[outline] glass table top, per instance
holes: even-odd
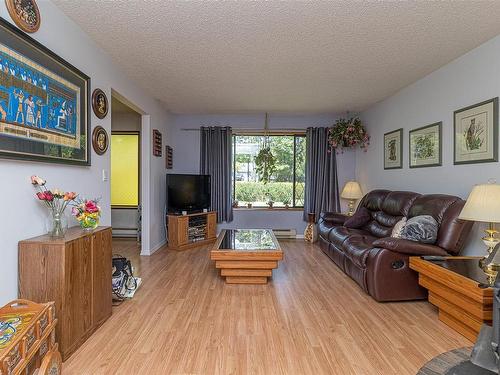
[[[246,251],[275,251],[280,249],[279,245],[272,233],[270,229],[227,229],[217,249],[225,250]]]
[[[473,280],[486,287],[490,285],[488,280],[487,275],[479,265],[479,258],[474,259],[456,259],[434,260],[428,260],[432,263],[439,266]]]

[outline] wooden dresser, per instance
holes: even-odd
[[[60,239],[54,239],[47,235],[37,237],[19,242],[19,297],[41,303],[55,300],[56,314],[59,320],[56,330],[57,340],[64,361],[112,314],[112,256],[111,227],[100,227],[91,232],[85,232],[77,226],[69,229],[64,238]]]
[[[37,375],[61,374],[61,358],[55,338],[55,329],[57,322],[55,315],[54,303],[38,304],[25,300],[14,300],[0,309],[0,375],[33,375],[36,371]]]

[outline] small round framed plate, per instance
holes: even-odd
[[[10,16],[17,26],[24,31],[28,33],[34,33],[39,29],[41,22],[40,12],[35,0],[5,0],[6,5]]]
[[[93,91],[92,98],[92,107],[95,114],[99,119],[102,119],[107,115],[109,106],[108,104],[108,100],[106,94],[100,89],[98,88]]]
[[[108,134],[105,129],[101,126],[96,126],[93,131],[92,134],[92,145],[94,150],[98,155],[102,155],[107,151],[109,144],[109,139]]]

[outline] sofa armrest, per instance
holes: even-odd
[[[320,216],[320,217],[323,221],[338,225],[343,225],[346,220],[347,220],[348,216],[344,214],[333,212],[322,212]]]
[[[389,237],[374,240],[373,245],[375,247],[382,248],[403,254],[412,255],[427,255],[450,256],[444,249],[435,245],[421,243],[414,241],[399,238]]]

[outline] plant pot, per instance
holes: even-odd
[[[270,209],[273,208],[273,202],[269,202],[268,205],[268,206]]]
[[[247,203],[247,208],[252,208],[252,203]]]

